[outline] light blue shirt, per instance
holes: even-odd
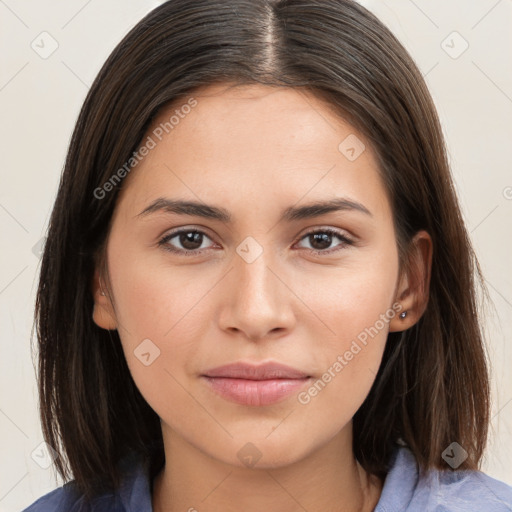
[[[420,480],[416,462],[412,452],[406,447],[398,445],[392,457],[390,469],[385,479],[381,497],[373,512],[512,512],[512,487],[479,471],[430,470],[427,476]],[[147,469],[136,457],[126,458],[124,464],[126,471],[120,490],[114,494],[105,494],[95,499],[90,506],[84,508],[84,500],[69,483],[43,496],[22,512],[152,512],[150,485]]]

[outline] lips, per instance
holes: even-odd
[[[230,401],[243,405],[258,406],[269,405],[283,400],[304,386],[309,381],[310,376],[302,371],[279,363],[271,362],[259,365],[238,362],[214,368],[207,371],[201,376],[212,391]]]
[[[205,376],[210,377],[221,377],[239,379],[258,380],[281,379],[301,379],[309,376],[300,370],[278,363],[272,362],[259,365],[238,362],[214,368],[205,372]]]

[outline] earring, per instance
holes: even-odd
[[[105,296],[105,291],[104,293],[103,288],[100,280],[100,285],[101,295]]]
[[[399,316],[401,319],[405,319],[405,318],[407,315],[407,311],[402,311],[404,312],[401,312]]]

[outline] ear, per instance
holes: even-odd
[[[100,327],[104,329],[111,330],[117,329],[117,325],[116,316],[111,302],[110,297],[103,280],[101,280],[99,270],[95,269],[92,286],[92,290],[94,302],[93,315],[93,321]]]
[[[426,231],[420,230],[412,239],[407,256],[409,265],[405,265],[405,269],[400,276],[396,291],[395,301],[399,303],[402,307],[399,313],[390,321],[389,328],[389,332],[403,331],[414,325],[421,318],[428,304],[431,270],[433,246],[430,235]],[[399,314],[406,311],[406,318],[401,318]]]

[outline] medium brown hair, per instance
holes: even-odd
[[[114,208],[123,183],[99,198],[94,192],[131,158],[160,109],[202,87],[217,83],[254,84],[309,90],[360,131],[374,148],[391,203],[401,264],[406,262],[407,247],[417,230],[426,229],[434,244],[428,306],[418,322],[406,331],[389,333],[380,369],[367,398],[354,416],[354,454],[366,470],[381,477],[385,476],[396,440],[407,442],[422,470],[433,467],[450,469],[441,458],[443,450],[456,440],[469,454],[458,469],[478,469],[486,443],[489,418],[489,386],[486,354],[477,306],[476,283],[485,288],[455,194],[437,113],[420,71],[399,41],[373,14],[352,0],[170,0],[152,11],[128,33],[108,58],[89,91],[74,129],[47,234],[36,300],[36,318],[39,354],[38,378],[42,427],[45,440],[62,454],[54,463],[65,480],[73,476],[80,489],[88,496],[119,485],[119,460],[133,450],[152,462],[153,472],[164,463],[160,421],[138,390],[127,366],[117,331],[102,330],[92,321],[93,301],[91,285],[95,264],[102,259]]]

